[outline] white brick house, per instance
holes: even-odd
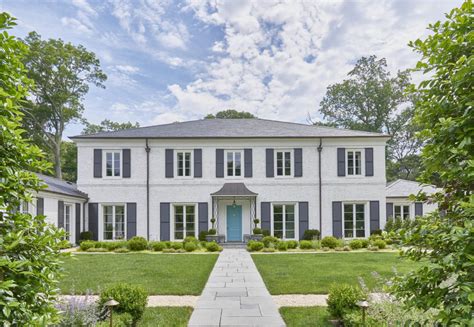
[[[71,137],[78,147],[78,188],[89,195],[84,228],[92,231],[95,239],[104,240],[140,235],[152,240],[178,240],[211,228],[210,218],[216,217],[218,233],[230,241],[242,241],[247,234],[251,234],[255,216],[261,220],[261,227],[280,237],[287,239],[299,239],[305,229],[320,229],[323,236],[332,235],[339,237],[368,237],[371,231],[384,227],[386,219],[385,146],[388,135],[258,119],[214,119],[193,121]]]

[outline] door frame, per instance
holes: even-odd
[[[237,205],[234,206],[236,207],[240,207],[240,220],[241,224],[240,229],[240,240],[235,240],[229,241],[228,234],[228,225],[229,227],[228,220],[229,216],[228,211],[229,213],[229,207],[233,207],[232,203],[231,205],[226,205],[226,242],[242,242],[243,238],[243,207],[241,204]]]

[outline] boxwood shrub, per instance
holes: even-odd
[[[367,248],[369,245],[369,240],[365,239],[361,239],[362,248]]]
[[[287,244],[288,249],[296,249],[298,246],[298,241],[294,240],[289,240],[286,242]]]
[[[207,251],[212,252],[216,252],[221,250],[221,247],[215,242],[208,242],[206,245],[206,247]]]
[[[262,239],[262,243],[263,241],[265,247],[271,247],[272,243],[274,248],[276,246],[279,241],[280,240],[276,237],[272,236],[266,236]]]
[[[386,242],[384,240],[378,239],[373,242],[373,245],[379,248],[380,249],[385,249],[386,247]]]
[[[80,248],[82,251],[86,251],[91,248],[94,248],[95,246],[95,242],[93,241],[82,241],[80,244]]]
[[[181,242],[171,242],[170,247],[176,250],[184,248],[183,247],[183,243]]]
[[[362,244],[361,240],[355,239],[353,240],[351,240],[349,244],[350,248],[354,250],[360,249],[362,248]]]
[[[255,251],[259,251],[263,249],[265,247],[263,242],[255,241],[252,240],[248,242],[247,246],[248,250],[253,252]]]
[[[132,251],[142,251],[147,249],[148,247],[148,243],[146,239],[142,237],[138,236],[133,236],[127,243],[127,247]]]
[[[160,242],[156,241],[154,242],[150,242],[150,249],[152,249],[154,251],[163,251],[166,247],[166,243],[164,242]]]
[[[332,317],[342,319],[344,315],[351,312],[355,310],[360,310],[357,305],[357,302],[364,300],[366,296],[363,291],[359,288],[351,285],[345,284],[334,284],[330,286],[328,297],[327,299],[328,311]]]
[[[115,307],[113,308],[114,312],[121,313],[127,313],[131,315],[134,323],[140,320],[146,307],[148,294],[143,287],[120,283],[111,286],[102,291],[98,303],[101,308],[103,308],[105,303],[111,299],[113,299],[120,303]]]
[[[321,241],[321,246],[323,247],[327,247],[333,249],[334,249],[339,246],[339,244],[338,239],[332,236],[325,236]]]
[[[319,239],[320,234],[319,230],[315,229],[307,229],[306,231],[305,229],[303,236],[303,240],[310,240]]]
[[[188,252],[192,252],[196,250],[197,249],[197,245],[193,242],[187,242],[185,243],[184,244],[184,249]]]
[[[277,243],[277,249],[280,251],[285,251],[288,249],[288,245],[287,242],[283,241],[281,241]]]
[[[300,250],[301,249],[312,249],[312,242],[308,240],[301,240],[299,243]]]

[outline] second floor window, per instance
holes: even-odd
[[[276,176],[290,176],[292,175],[291,171],[292,159],[291,151],[276,151]]]
[[[242,158],[242,152],[240,151],[227,151],[226,160],[227,164],[226,165],[227,176],[232,177],[237,177],[241,176],[242,168],[241,170]]]
[[[177,176],[184,177],[190,177],[191,175],[191,152],[189,151],[178,151],[176,152],[177,156]]]
[[[409,205],[394,205],[394,217],[395,219],[400,218],[404,220],[408,219],[410,218],[410,214]]]
[[[107,151],[106,153],[105,151],[106,161],[106,176],[109,177],[120,177],[121,175],[121,152],[119,151]]]
[[[125,238],[125,206],[121,205],[107,205],[103,207],[104,218],[103,216],[104,226],[104,240],[108,240],[123,239]]]
[[[351,175],[353,176],[358,175],[362,175],[362,152],[358,150],[348,150],[347,153],[347,175]]]

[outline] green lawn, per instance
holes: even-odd
[[[120,282],[140,285],[145,288],[150,295],[199,295],[202,291],[218,256],[217,254],[156,254],[136,253],[134,254],[79,254],[65,259],[64,265],[66,274],[60,282],[60,288],[63,294],[82,294],[89,290],[95,294],[109,285]]]
[[[393,275],[392,267],[396,267],[398,272],[406,272],[416,267],[415,263],[401,259],[397,253],[352,253],[343,252],[339,253],[297,254],[253,254],[252,257],[271,294],[327,294],[331,283],[345,283],[358,285],[358,277],[363,277],[368,287],[374,286],[375,280],[372,275],[374,271],[378,272],[381,276],[386,277]]]
[[[161,327],[159,326],[168,327],[183,327],[187,326],[189,320],[193,310],[191,307],[154,307],[150,308],[146,308],[143,316],[139,322],[138,321],[137,327]]]
[[[314,326],[321,327],[330,327],[334,326],[328,321],[330,317],[325,307],[319,307],[315,306],[313,307],[281,307],[279,311],[288,327],[310,327]]]

